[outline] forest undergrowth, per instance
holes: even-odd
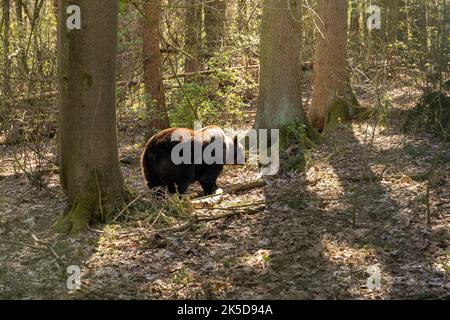
[[[225,191],[221,196],[198,200],[174,197],[158,199],[145,188],[140,174],[139,159],[144,126],[129,127],[122,118],[122,126],[129,129],[120,133],[122,172],[134,200],[108,225],[91,227],[89,232],[73,237],[55,234],[50,227],[64,210],[65,198],[60,187],[56,168],[45,171],[45,188],[31,186],[28,175],[14,172],[12,151],[3,146],[7,158],[1,161],[0,216],[0,297],[22,299],[42,298],[97,299],[203,299],[259,299],[263,298],[316,299],[406,299],[450,298],[450,142],[445,142],[419,125],[405,134],[401,127],[418,98],[417,92],[398,90],[389,92],[393,104],[381,123],[378,117],[359,121],[340,127],[321,144],[308,151],[288,149],[282,172],[279,176],[262,178],[257,168],[249,165],[228,168],[218,182]],[[81,267],[82,288],[74,292],[66,289],[67,269],[71,264]],[[367,281],[374,267],[381,271],[381,287],[375,290],[368,288]],[[194,198],[201,188],[193,185],[190,195]],[[304,172],[297,167],[299,157],[304,161]],[[359,97],[362,105],[372,103]]]

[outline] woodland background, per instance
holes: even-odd
[[[122,1],[106,7],[103,1],[70,1],[81,5],[83,17],[93,29],[75,36],[61,28],[58,42],[58,11],[61,26],[68,1],[32,0],[2,0],[0,31],[0,225],[0,298],[134,299],[139,298],[267,298],[324,299],[373,298],[444,299],[450,297],[450,162],[449,33],[448,0],[346,1],[300,0],[174,0]],[[226,193],[218,198],[200,198],[198,185],[185,197],[158,197],[144,187],[139,166],[139,156],[149,135],[165,127],[192,127],[195,120],[243,130],[253,127],[283,129],[282,169],[277,176],[261,178],[257,166],[229,167],[219,181]],[[81,266],[83,286],[78,290],[66,290],[67,266]],[[381,30],[367,30],[368,6],[381,7]],[[366,286],[373,265],[381,269],[381,288],[372,291]],[[70,237],[56,232],[83,232]]]

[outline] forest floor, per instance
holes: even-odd
[[[370,121],[364,121],[340,128],[323,143],[305,154],[306,164],[304,172],[294,170],[298,156],[289,156],[287,163],[295,164],[284,168],[281,175],[265,178],[266,185],[240,192],[228,193],[213,201],[186,205],[192,201],[175,199],[171,205],[185,208],[171,217],[166,211],[146,216],[145,200],[148,196],[140,176],[139,161],[141,135],[121,142],[121,157],[127,185],[133,194],[140,195],[141,214],[135,207],[117,222],[74,237],[54,234],[50,227],[64,210],[65,198],[60,188],[57,173],[47,173],[47,187],[40,191],[32,187],[25,176],[13,173],[11,157],[2,160],[0,175],[0,298],[30,299],[35,298],[64,299],[244,299],[427,299],[431,298],[450,299],[450,142],[442,143],[436,136],[420,128],[407,135],[399,131],[407,109],[412,106],[413,98],[401,91],[391,93],[395,107],[391,110],[384,125],[376,125]],[[257,168],[247,166],[227,168],[218,183],[224,188],[261,179]],[[66,285],[67,275],[66,268],[74,264],[81,268],[82,289],[68,292]],[[194,214],[198,217],[216,217],[225,213],[231,214],[216,220],[192,223],[189,228],[154,231],[168,226],[186,225]],[[366,284],[376,268],[380,270],[381,282],[378,288],[372,289]],[[426,223],[427,205],[432,213],[430,227]],[[433,178],[429,181],[429,174],[434,162]]]

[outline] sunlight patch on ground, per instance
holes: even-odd
[[[317,165],[310,168],[306,173],[307,182],[306,189],[309,192],[318,196],[322,196],[327,195],[327,197],[334,196],[340,196],[345,194],[345,190],[341,180],[338,175],[337,175],[333,166],[328,163],[322,162]],[[332,190],[332,194],[330,194],[330,190]]]
[[[377,298],[384,294],[388,293],[391,287],[392,277],[386,270],[382,262],[378,261],[376,249],[368,247],[358,248],[353,247],[342,241],[338,241],[330,237],[324,236],[321,240],[322,251],[323,257],[338,266],[338,270],[333,274],[337,284],[346,288],[351,293],[356,295],[363,290],[372,298]],[[371,287],[370,281],[378,281],[381,287]]]
[[[260,249],[253,254],[241,258],[241,261],[245,266],[257,269],[267,269],[270,264],[270,259],[272,254],[271,250]]]

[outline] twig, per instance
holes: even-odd
[[[135,203],[140,199],[141,199],[144,194],[145,193],[142,193],[139,195],[132,201],[124,208],[114,217],[112,221],[115,222],[116,222],[119,217],[127,210],[128,210],[129,207]]]
[[[63,261],[62,260],[62,259],[56,252],[52,247],[52,246],[45,242],[40,240],[33,234],[31,234],[32,238],[38,243],[45,246],[55,258],[56,259],[55,262],[57,267],[60,272],[62,272],[63,269],[59,262]]]
[[[2,240],[1,242],[8,244],[17,245],[25,247],[28,247],[37,250],[43,251],[47,251],[47,249],[45,248],[40,247],[30,244],[22,242],[15,241],[9,240]]]

